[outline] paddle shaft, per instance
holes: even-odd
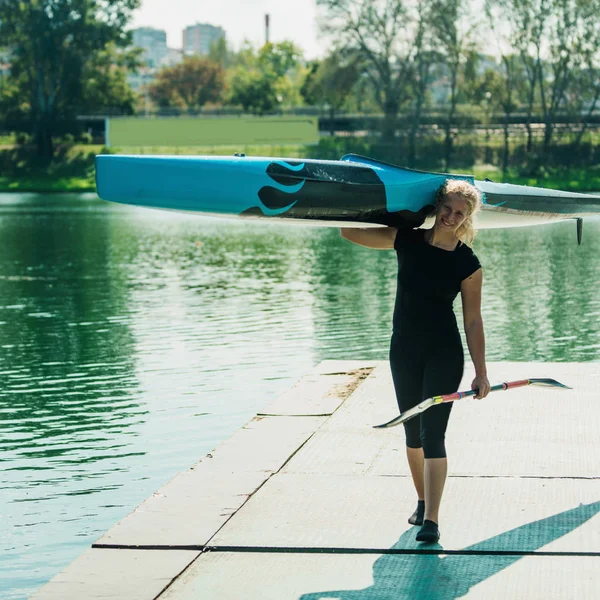
[[[451,402],[463,398],[476,395],[479,389],[474,389],[450,394],[437,396],[427,399],[388,422],[383,424],[374,426],[374,428],[386,428],[395,426],[403,423],[420,414],[432,406],[445,402]],[[506,382],[492,386],[489,391],[494,391],[507,390],[532,384],[566,388],[569,387],[552,379],[527,379],[508,382]]]
[[[436,404],[442,402],[449,402],[466,397],[474,396],[478,393],[479,389],[470,390],[461,392],[457,392],[450,394],[434,397]],[[490,387],[490,392],[510,389],[529,385],[532,381],[528,379],[526,380],[521,380],[510,382],[505,382]]]

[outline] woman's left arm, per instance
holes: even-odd
[[[490,386],[487,376],[487,371],[485,357],[485,340],[483,324],[481,313],[481,303],[483,276],[483,272],[481,268],[461,282],[461,294],[465,332],[469,351],[475,368],[475,377],[470,388],[479,390],[476,398],[484,398],[489,394]]]

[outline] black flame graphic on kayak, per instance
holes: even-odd
[[[243,212],[242,216],[275,216],[289,218],[329,220],[334,221],[352,221],[356,220],[398,227],[415,227],[421,224],[430,211],[429,206],[416,213],[411,211],[387,212],[386,187],[373,168],[356,164],[292,161],[270,163],[265,172],[273,181],[273,185],[264,186],[257,192],[262,206],[253,207]]]

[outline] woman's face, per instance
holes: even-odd
[[[460,226],[462,225],[469,215],[469,206],[467,201],[457,194],[451,193],[445,196],[440,205],[437,211],[435,225],[442,231],[451,231],[455,233]]]

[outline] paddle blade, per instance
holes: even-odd
[[[427,399],[416,406],[402,413],[402,414],[387,422],[382,424],[373,426],[373,428],[387,428],[399,425],[405,422],[423,412],[431,406],[435,404],[435,398],[431,398]]]
[[[561,383],[554,379],[548,378],[539,378],[537,379],[530,379],[530,384],[542,386],[547,387],[554,387],[566,389],[574,389],[571,387]]]
[[[387,428],[395,426],[401,424],[405,415],[403,414],[402,414],[385,423],[377,425],[374,425],[373,428],[378,429],[383,428]]]

